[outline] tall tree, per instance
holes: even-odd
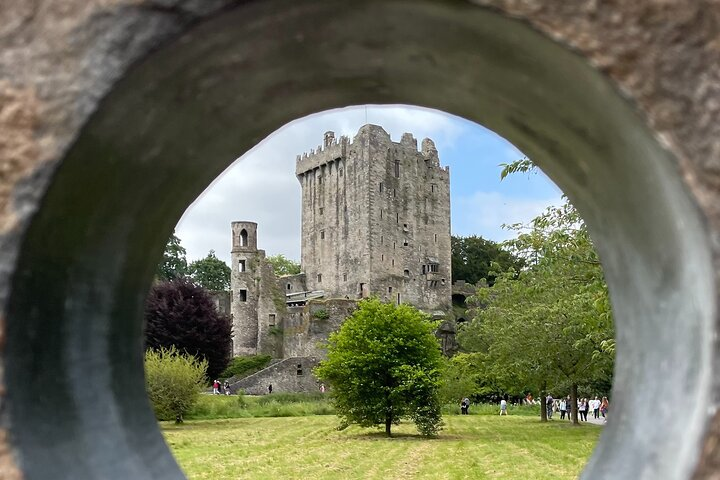
[[[158,267],[156,275],[159,280],[164,281],[169,281],[175,279],[184,277],[188,273],[187,269],[186,250],[182,247],[180,239],[173,232],[166,245],[162,259]]]
[[[574,402],[578,386],[612,376],[613,357],[612,352],[614,331],[607,289],[600,264],[586,228],[576,210],[567,202],[562,207],[551,208],[531,222],[526,231],[508,243],[514,251],[529,263],[520,273],[506,272],[499,275],[493,287],[478,291],[478,300],[483,305],[476,317],[458,336],[461,344],[466,349],[485,352],[492,359],[497,373],[504,372],[507,384],[533,384],[537,389],[553,388],[563,384],[569,385]],[[573,409],[573,420],[577,423],[577,413]]]
[[[299,263],[287,258],[281,254],[277,255],[266,257],[267,262],[271,264],[273,268],[274,272],[277,276],[293,275],[301,273],[301,267]]]
[[[482,279],[487,280],[488,284],[492,285],[495,279],[494,271],[491,265],[495,263],[495,268],[503,271],[509,268],[520,269],[523,264],[523,260],[517,257],[497,243],[475,235],[466,237],[451,236],[452,281],[463,280],[475,284]]]
[[[231,269],[225,262],[217,258],[214,250],[211,250],[205,258],[191,262],[188,268],[188,273],[195,283],[210,291],[222,291],[230,289],[230,283]]]
[[[185,278],[155,284],[149,293],[145,309],[146,331],[146,348],[153,349],[176,347],[180,351],[208,361],[207,373],[211,377],[217,377],[226,367],[231,357],[231,321],[229,317],[218,312],[212,299],[206,290]]]
[[[442,358],[439,346],[434,334],[434,326],[425,314],[406,304],[399,305],[385,304],[376,299],[367,299],[360,302],[358,308],[342,325],[340,330],[329,336],[327,359],[314,369],[316,375],[330,384],[332,397],[339,415],[346,426],[352,423],[365,427],[384,425],[386,434],[390,437],[392,425],[399,423],[401,417],[409,417],[423,435],[435,435],[442,424],[440,409],[439,393]]]

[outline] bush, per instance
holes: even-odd
[[[224,379],[236,376],[242,377],[247,376],[265,368],[273,358],[269,355],[258,355],[256,356],[239,356],[232,359],[227,367],[219,376],[219,377]]]
[[[208,363],[204,360],[199,360],[192,356],[179,353],[175,347],[170,347],[169,349],[147,350],[145,356],[146,389],[156,416],[160,420],[170,420],[174,419],[178,422],[182,422],[184,416],[195,404],[203,387]]]

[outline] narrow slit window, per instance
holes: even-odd
[[[239,301],[242,302],[246,302],[247,300],[247,290],[245,289],[240,289],[239,292]]]
[[[322,281],[322,274],[317,274],[317,283],[321,283]]]
[[[248,244],[248,234],[246,230],[244,228],[240,233],[240,246],[247,246]]]
[[[245,272],[246,270],[246,261],[245,259],[241,259],[238,263],[238,271],[241,272]]]
[[[325,239],[325,232],[326,231],[322,230],[320,232],[320,239],[323,240]]]
[[[268,321],[269,326],[271,327],[275,326],[276,320],[276,314],[269,314]]]

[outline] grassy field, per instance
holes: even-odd
[[[437,439],[426,439],[417,435],[413,425],[406,423],[394,428],[395,437],[388,439],[379,431],[351,427],[343,431],[336,431],[338,421],[336,416],[319,416],[189,421],[179,427],[169,422],[161,424],[166,439],[179,463],[190,479],[354,479],[572,479],[577,477],[587,460],[600,434],[601,427],[592,425],[572,426],[567,423],[553,422],[542,424],[532,416],[445,416],[446,426]]]

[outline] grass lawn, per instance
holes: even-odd
[[[419,436],[411,422],[393,428],[394,437],[389,439],[376,430],[351,427],[343,431],[335,430],[339,420],[334,416],[319,416],[189,421],[179,427],[169,422],[161,425],[167,442],[189,479],[356,479],[405,479],[409,478],[444,479],[573,479],[579,475],[598,439],[602,427],[585,424],[576,427],[560,421],[541,424],[537,418],[524,416],[452,416],[444,416],[445,427],[438,438],[428,439]]]

